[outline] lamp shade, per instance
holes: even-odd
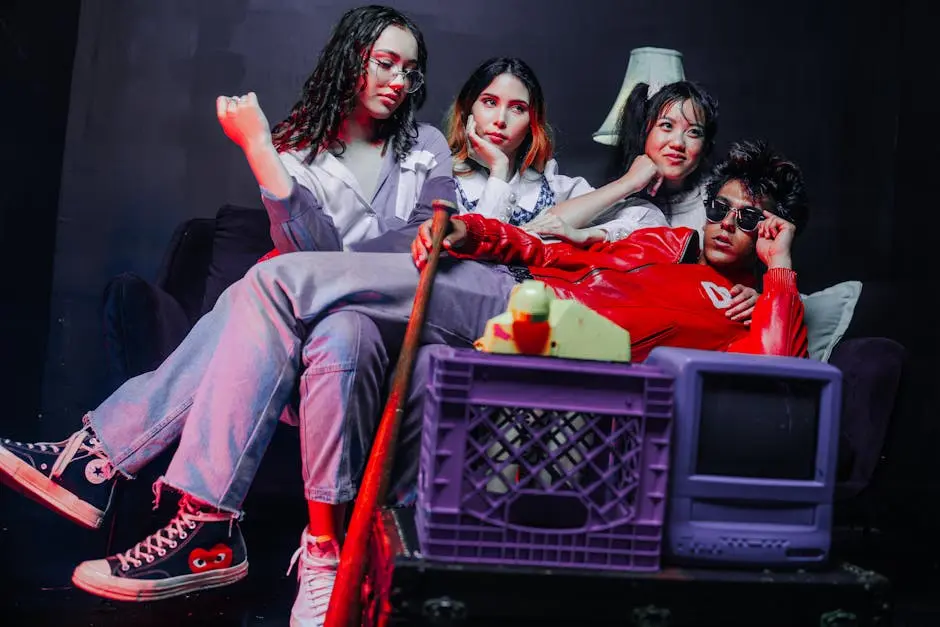
[[[636,84],[642,82],[650,86],[649,95],[651,96],[664,86],[685,79],[681,53],[675,50],[651,47],[640,47],[632,50],[622,85],[613,105],[601,126],[592,136],[596,142],[607,145],[615,145],[617,141],[619,117],[622,109]]]

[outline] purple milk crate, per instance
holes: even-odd
[[[426,559],[454,562],[656,572],[660,567],[669,467],[674,377],[657,368],[643,365],[482,353],[473,350],[435,347],[431,357],[422,436],[416,521],[421,552]]]

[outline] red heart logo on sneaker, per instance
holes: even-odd
[[[189,567],[193,573],[200,573],[208,571],[227,568],[231,565],[233,558],[232,549],[222,544],[218,544],[210,549],[196,548],[191,551],[189,555]]]

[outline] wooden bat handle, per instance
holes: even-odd
[[[374,512],[385,501],[389,478],[393,464],[398,432],[411,379],[415,357],[419,348],[422,328],[440,253],[451,215],[456,212],[456,207],[450,202],[435,199],[433,203],[432,246],[427,263],[421,273],[411,314],[389,394],[365,470],[342,551],[342,555],[327,612],[325,627],[358,627],[361,622],[361,587],[368,558],[368,550]]]

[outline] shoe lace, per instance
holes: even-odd
[[[1,441],[6,445],[13,445],[31,450],[38,450],[42,452],[50,452],[56,454],[60,453],[68,440],[56,442],[22,442],[6,438]]]
[[[149,563],[153,562],[157,556],[162,557],[166,554],[167,550],[176,548],[179,540],[186,539],[190,533],[197,528],[197,522],[205,518],[196,502],[185,495],[180,498],[180,506],[177,515],[163,528],[152,534],[128,550],[114,556],[120,563],[122,571],[126,571],[132,567],[140,567],[144,562]]]
[[[44,447],[59,455],[52,467],[50,477],[60,477],[68,465],[74,461],[93,456],[99,458],[105,462],[101,469],[106,481],[114,476],[114,468],[99,441],[87,425],[82,429],[76,432],[67,440],[54,443],[33,443],[32,446],[45,450]]]
[[[314,616],[325,616],[335,581],[337,565],[336,559],[323,558],[313,555],[308,548],[308,542],[306,541],[293,554],[287,573],[289,576],[295,564],[299,563],[298,571],[299,587],[298,595],[303,595],[308,607],[312,612]]]

